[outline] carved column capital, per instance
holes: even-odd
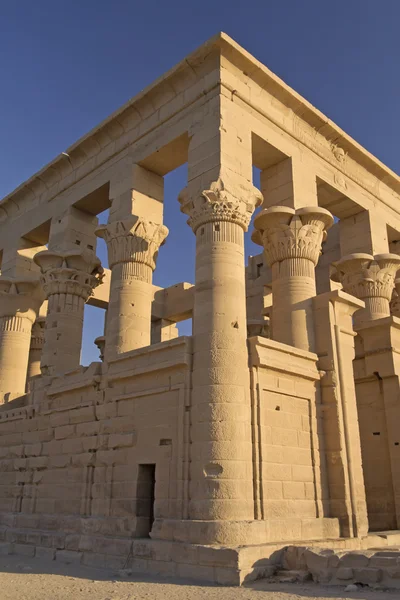
[[[164,226],[137,216],[132,217],[121,221],[115,221],[97,228],[96,235],[104,239],[107,243],[109,260],[109,267],[112,269],[117,263],[131,263],[131,262],[143,264],[149,267],[154,271],[159,248],[163,245],[168,234],[168,228]]]
[[[394,287],[394,280],[397,272],[400,268],[400,256],[393,254],[382,254],[374,256],[362,253],[357,253],[343,257],[336,265],[338,273],[339,279],[345,291],[362,300],[367,298],[378,297],[391,301]]]
[[[255,230],[252,236],[254,242],[264,247],[266,258],[269,265],[289,259],[305,259],[316,265],[320,256],[322,243],[326,238],[326,232],[333,223],[333,218],[329,211],[319,207],[302,208],[297,210],[283,206],[275,206],[263,210],[257,215],[254,221]]]
[[[41,284],[39,279],[33,278],[14,278],[0,277],[0,318],[14,317],[17,319],[27,319],[33,324],[40,307],[44,299],[44,295]]]
[[[160,246],[164,243],[168,233],[167,226],[133,215],[123,220],[113,221],[96,229],[96,235],[106,241],[108,250],[109,264],[112,271],[110,291],[110,298],[107,316],[105,354],[107,360],[112,357],[137,348],[144,347],[150,344],[151,320],[151,308],[153,296],[152,279]]]
[[[325,209],[315,206],[296,209],[284,206],[272,206],[261,211],[255,218],[252,240],[263,247],[267,263],[272,269],[272,293],[273,297],[272,314],[272,332],[275,340],[306,350],[314,350],[315,344],[312,299],[316,294],[315,267],[321,253],[321,246],[326,237],[326,232],[333,223],[333,216]]]
[[[261,192],[253,186],[248,190],[237,188],[231,184],[226,182],[221,177],[216,181],[211,183],[210,188],[194,196],[190,194],[188,187],[184,188],[180,193],[178,197],[181,207],[181,211],[190,217],[187,222],[195,234],[200,226],[207,223],[224,221],[233,223],[238,225],[245,231],[247,231],[252,215],[256,207],[261,205],[263,198]]]
[[[88,298],[92,295],[94,288],[101,284],[103,272],[100,261],[92,252],[76,250],[65,252],[57,252],[46,250],[35,255],[34,260],[37,265],[41,268],[42,275],[41,277],[43,288],[47,298],[56,294],[68,294],[80,297],[86,302]]]
[[[42,287],[38,278],[9,278],[2,276],[0,280],[0,404],[24,393],[26,388],[26,380],[32,327],[44,298]]]
[[[338,277],[345,291],[365,302],[365,308],[355,313],[357,324],[390,316],[390,308],[389,303],[393,294],[395,277],[400,265],[400,257],[395,254],[382,254],[374,256],[362,253],[356,253],[342,258],[336,265]]]

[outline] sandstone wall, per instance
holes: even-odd
[[[185,430],[185,403],[191,357],[189,338],[176,340],[127,354],[120,360],[110,365],[107,373],[101,373],[101,363],[96,363],[36,388],[30,406],[12,409],[11,403],[0,414],[0,455],[2,476],[0,483],[1,538],[9,542],[92,553],[101,552],[117,555],[129,552],[129,538],[149,535],[149,482],[140,477],[140,465],[155,465],[155,518],[177,518],[183,516],[185,492],[185,445],[188,439]],[[126,537],[126,543],[116,541]]]
[[[253,338],[249,340],[252,377],[253,426],[256,510],[258,517],[268,522],[268,536],[271,541],[295,539],[317,539],[322,536],[334,537],[340,534],[336,515],[331,513],[328,501],[326,462],[321,434],[321,413],[318,371],[316,365],[317,356],[312,353],[290,347],[284,344],[263,338]]]

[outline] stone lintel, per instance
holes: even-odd
[[[175,322],[179,322],[192,317],[195,287],[192,283],[182,282],[166,288],[161,288],[153,284],[152,320],[163,319]],[[86,303],[103,309],[107,309],[109,304],[111,273],[111,269],[104,269],[104,273],[102,277],[102,285],[97,287],[93,290],[93,294]]]
[[[365,303],[361,300],[352,295],[345,292],[343,290],[337,289],[317,295],[313,300],[314,306],[318,308],[325,306],[330,302],[336,304],[344,304],[354,309],[353,312],[365,307]]]
[[[254,337],[248,339],[250,360],[250,367],[265,367],[274,370],[288,373],[316,381],[320,379],[320,375],[316,365],[318,357],[315,353],[304,350],[273,340],[261,337]]]

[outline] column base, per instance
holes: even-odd
[[[244,583],[271,576],[283,568],[296,568],[304,570],[304,546],[302,542],[281,542],[235,547],[212,546],[139,538],[133,539],[129,536],[110,537],[87,531],[80,542],[76,533],[66,535],[56,531],[37,532],[27,529],[28,522],[25,527],[17,529],[7,528],[5,541],[0,542],[0,554],[5,555],[19,555],[39,558],[66,564],[83,565],[109,571],[122,569],[120,576],[136,573],[195,580],[222,585],[239,586]],[[399,532],[391,532],[392,536],[382,533],[349,539],[344,538],[321,541],[315,540],[307,542],[307,550],[313,561],[313,568],[324,567],[328,555],[337,561],[337,555],[342,556],[347,554],[351,560],[353,555],[347,553],[372,548],[384,550],[398,541]],[[25,515],[25,519],[38,519],[38,515]],[[373,553],[369,551],[365,554],[367,561]],[[365,569],[367,578],[369,572],[379,569]],[[393,583],[397,581],[391,574],[389,580]],[[361,556],[358,551],[356,557]],[[343,580],[336,582],[342,584]],[[332,570],[338,567],[332,566]]]
[[[187,542],[195,544],[226,545],[249,545],[292,540],[323,539],[340,537],[340,531],[339,520],[335,518],[294,518],[288,519],[281,519],[242,521],[206,521],[186,520],[156,519],[153,525],[151,536],[153,540],[165,540]]]
[[[79,515],[56,515],[52,514],[0,512],[0,526],[5,530],[0,546],[0,554],[17,554],[105,569],[112,569],[144,574],[189,578],[224,585],[240,585],[245,582],[272,575],[282,564],[284,549],[289,546],[305,545],[315,547],[357,549],[393,545],[398,536],[387,536],[391,541],[383,539],[382,534],[350,539],[339,538],[337,519],[290,519],[243,522],[244,526],[251,524],[269,531],[270,538],[277,537],[277,541],[265,540],[261,543],[231,544],[199,544],[185,541],[142,538],[133,537],[138,534],[136,517],[86,517]],[[171,526],[185,523],[190,527],[194,524],[208,527],[210,522],[167,520],[156,520],[155,527],[165,523]],[[304,536],[300,539],[292,537],[296,528]],[[232,522],[226,522],[228,528],[232,526]]]

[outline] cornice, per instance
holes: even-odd
[[[182,111],[220,84],[254,109],[259,111],[248,98],[243,97],[238,90],[232,90],[227,82],[223,82],[222,56],[239,70],[249,79],[254,81],[292,112],[294,125],[301,123],[308,125],[316,134],[327,141],[332,148],[332,157],[322,154],[303,137],[300,130],[291,131],[285,128],[290,135],[332,164],[341,172],[386,204],[373,187],[364,183],[361,177],[356,177],[353,168],[344,169],[336,152],[341,152],[376,178],[377,186],[381,181],[398,196],[400,192],[400,177],[370,153],[261,63],[226,34],[220,32],[122,106],[44,167],[0,201],[0,221],[19,213],[20,200],[30,200],[35,204],[44,197],[49,201],[109,160],[119,154],[154,129],[174,116],[176,112],[168,111],[168,105],[193,84],[203,79],[203,87],[183,100],[178,112]],[[219,67],[220,83],[206,79],[206,74]],[[162,109],[159,117],[151,127],[151,116]],[[263,112],[264,116],[273,121],[267,110]]]
[[[400,195],[400,176],[388,167],[338,126],[258,60],[226,34],[221,33],[219,43],[221,50],[221,55],[225,57],[246,76],[248,80],[252,80],[268,92],[271,96],[293,112],[294,117],[305,122],[317,133],[328,141],[334,155],[337,148],[343,150],[345,154],[391,188]],[[239,90],[232,90],[229,85],[222,77],[221,83],[231,93],[240,98],[253,109],[258,110],[248,98],[242,97]],[[304,144],[307,145],[301,137],[285,129],[289,133]],[[272,121],[266,110],[263,114]],[[281,128],[281,124],[275,123]]]

